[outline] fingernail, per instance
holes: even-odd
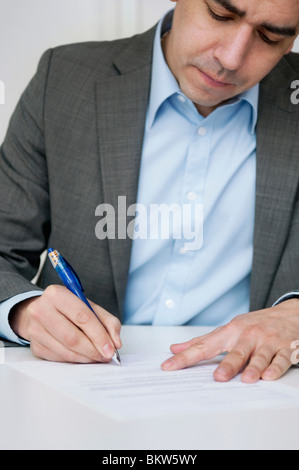
[[[263,373],[262,378],[265,379],[270,379],[274,378],[275,374],[275,371],[273,369],[269,368]]]
[[[111,344],[108,343],[104,345],[102,349],[102,352],[105,358],[109,359],[113,357],[114,351],[114,349]]]
[[[163,363],[161,367],[163,368],[161,369],[171,369],[174,365],[174,360],[171,358],[169,359]]]
[[[222,367],[219,367],[215,372],[216,376],[217,374],[218,379],[228,379],[229,375],[229,374],[226,368]]]

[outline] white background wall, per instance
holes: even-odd
[[[166,11],[174,7],[170,0],[0,0],[0,80],[5,83],[5,104],[0,104],[0,144],[3,139],[6,131],[9,119],[22,92],[35,71],[40,57],[46,49],[62,44],[93,40],[111,39],[128,36],[144,31],[153,26]],[[299,51],[299,41],[296,42],[295,50]]]
[[[0,0],[0,80],[5,83],[5,104],[0,104],[0,145],[5,135],[9,119],[20,96],[25,87],[35,72],[40,57],[45,50],[58,45],[75,42],[112,39],[129,36],[145,31],[154,25],[165,12],[173,8],[173,4],[168,0]]]

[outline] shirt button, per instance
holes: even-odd
[[[190,201],[194,201],[196,198],[196,193],[192,192],[189,192],[187,195],[188,200]]]
[[[186,101],[186,98],[182,95],[178,94],[177,97],[177,99],[183,103],[187,102]]]
[[[165,304],[167,308],[171,309],[174,308],[175,304],[174,300],[173,299],[169,299],[167,300],[166,300]]]
[[[207,132],[207,131],[206,127],[200,127],[198,130],[198,135],[201,136],[205,136]]]

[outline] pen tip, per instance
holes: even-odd
[[[116,349],[114,356],[115,361],[120,367],[121,365],[121,361],[120,356],[117,350]]]

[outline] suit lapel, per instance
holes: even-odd
[[[111,263],[120,312],[122,312],[129,268],[132,242],[130,238],[118,233],[118,222],[126,225],[131,219],[126,220],[126,211],[129,206],[136,203],[137,199],[138,182],[147,107],[150,87],[152,48],[154,29],[127,44],[128,46],[117,59],[114,64],[117,74],[97,84],[97,102],[98,136],[103,188],[103,203],[112,205],[115,211],[116,219],[116,239],[108,239]],[[125,199],[125,207],[119,212],[118,208],[119,196],[122,196],[122,203]]]
[[[295,106],[290,101],[291,94],[290,85],[294,77],[294,71],[284,59],[279,65],[261,84],[260,90],[259,115],[257,130],[257,170],[256,193],[256,207],[254,241],[254,252],[251,287],[251,311],[267,306],[267,301],[279,262],[287,239],[294,201],[298,185],[298,144],[295,140],[296,132]]]

